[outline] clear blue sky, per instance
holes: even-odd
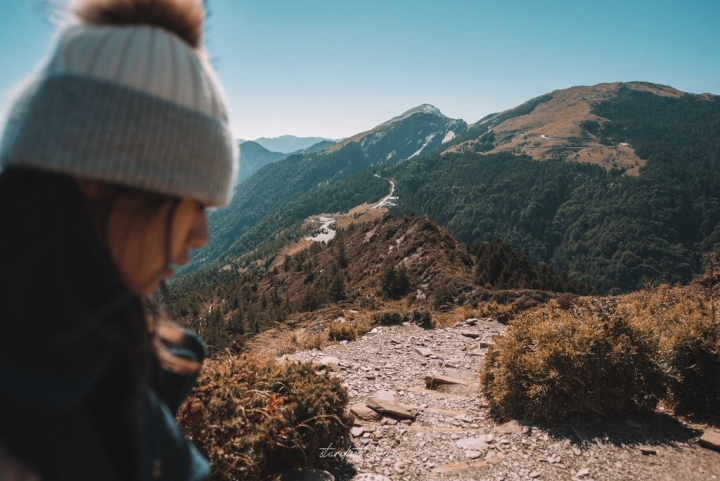
[[[720,94],[720,1],[611,0],[593,1],[493,0],[209,0],[210,14],[205,40],[229,99],[232,124],[236,135],[245,139],[286,134],[340,138],[366,130],[414,106],[430,102],[448,116],[474,122],[489,113],[511,108],[530,98],[570,86],[636,80],[666,84],[687,92]],[[29,74],[48,49],[53,27],[46,19],[45,0],[3,0],[0,9],[0,113],[4,118],[13,86]]]

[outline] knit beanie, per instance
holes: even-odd
[[[229,129],[224,95],[212,69],[202,50],[194,48],[170,30],[150,24],[132,24],[110,25],[78,23],[59,32],[54,50],[11,108],[0,145],[0,170],[10,167],[22,167],[53,171],[89,179],[123,185],[172,196],[193,198],[210,207],[222,206],[229,201],[237,170],[237,146]]]

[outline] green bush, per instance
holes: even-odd
[[[352,421],[346,411],[349,395],[339,379],[316,374],[315,367],[307,363],[279,363],[272,357],[259,357],[246,354],[239,357],[231,357],[207,363],[192,395],[181,408],[178,415],[178,421],[187,435],[210,460],[212,467],[211,480],[242,479],[266,479],[275,473],[294,468],[322,464],[321,448],[332,446],[341,449],[345,447]]]
[[[577,307],[570,312],[554,307],[545,307],[522,314],[511,323],[506,335],[497,339],[497,344],[490,349],[481,370],[482,389],[492,409],[503,418],[523,418],[559,420],[576,414],[622,412],[653,409],[664,392],[664,380],[662,372],[655,360],[658,347],[655,337],[644,331],[633,327],[626,319],[599,304]]]

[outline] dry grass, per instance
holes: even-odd
[[[581,413],[597,413],[622,412],[654,408],[659,399],[680,414],[712,414],[720,403],[720,323],[718,319],[720,287],[706,288],[698,283],[687,287],[664,287],[611,298],[577,299],[562,306],[556,301],[536,309],[522,313],[512,321],[506,335],[496,340],[497,345],[490,350],[481,371],[484,394],[495,411],[503,417],[525,417],[555,420]]]
[[[345,445],[352,422],[346,411],[348,395],[340,380],[326,375],[317,375],[312,364],[279,363],[273,357],[246,355],[208,362],[192,395],[181,408],[177,420],[187,435],[210,460],[213,473],[210,480],[239,479],[266,479],[279,471],[305,466],[322,464],[320,448],[330,446],[342,449]]]
[[[484,394],[493,409],[504,418],[514,417],[555,420],[566,418],[575,414],[635,411],[654,408],[662,394],[662,374],[653,360],[656,344],[653,337],[633,328],[624,318],[604,311],[600,306],[587,304],[568,311],[548,306],[524,313],[512,321],[506,335],[496,340],[497,345],[489,351],[481,372]]]
[[[720,317],[718,313],[718,288],[707,289],[695,284],[688,287],[676,288],[665,285],[651,291],[644,291],[624,296],[618,309],[638,328],[656,337],[659,345],[658,362],[667,374],[668,393],[665,403],[679,413],[705,414],[716,411],[720,401]]]

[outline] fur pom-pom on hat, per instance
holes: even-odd
[[[175,34],[192,48],[197,49],[201,47],[202,30],[205,17],[205,13],[201,0],[75,0],[70,3],[73,14],[82,22],[91,25],[152,25],[166,30]]]
[[[200,44],[204,14],[200,0],[76,0],[70,6],[80,22],[60,32],[50,59],[11,110],[0,147],[0,166],[44,169],[96,180],[126,185],[173,196],[194,198],[208,206],[221,206],[229,201],[237,169],[237,146],[229,129],[224,94]]]

